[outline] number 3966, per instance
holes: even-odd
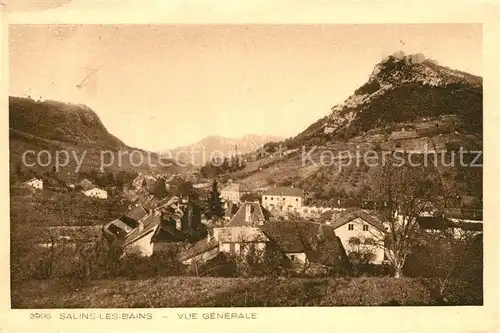
[[[51,317],[52,316],[48,313],[30,313],[30,319],[50,319]]]

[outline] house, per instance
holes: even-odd
[[[43,188],[44,183],[42,179],[34,178],[33,178],[29,180],[24,182],[23,184],[26,186],[28,186],[38,190],[42,190]]]
[[[213,228],[213,234],[189,247],[179,255],[179,260],[185,264],[190,264],[195,261],[198,262],[205,262],[214,258],[220,253],[227,253],[235,255],[243,255],[252,249],[263,253],[266,244],[269,240],[260,228],[262,226],[269,221],[270,213],[257,202],[246,202],[241,205],[233,216],[229,220],[224,227]]]
[[[158,231],[161,224],[161,217],[156,213],[147,216],[139,225],[139,226],[128,233],[126,238],[121,241],[117,245],[123,249],[125,253],[137,253],[143,256],[152,256],[154,248],[154,244],[152,240],[155,235]]]
[[[103,232],[106,238],[111,245],[113,247],[122,249],[124,253],[137,253],[143,256],[149,256],[153,254],[156,241],[166,241],[168,238],[176,242],[184,241],[180,232],[181,217],[185,214],[181,208],[182,202],[177,196],[172,197],[163,199],[155,203],[154,207],[150,209],[145,208],[142,204],[133,208],[126,214],[113,221],[110,222],[103,227]],[[162,225],[162,220],[167,223]],[[156,246],[157,250],[162,246]]]
[[[241,206],[224,227],[220,228],[214,228],[213,233],[213,237],[219,244],[219,251],[234,254],[244,254],[248,249],[265,250],[265,244],[268,240],[267,236],[259,228],[269,221],[270,214],[265,208],[261,206],[259,202],[244,202]]]
[[[113,247],[120,248],[125,253],[136,253],[143,256],[149,256],[153,254],[154,245],[152,239],[157,232],[161,224],[161,216],[157,213],[152,213],[141,218],[140,222],[126,215],[123,216],[111,222],[104,226],[103,231]]]
[[[221,198],[224,200],[228,201],[239,202],[242,195],[250,193],[250,191],[245,185],[237,183],[230,183],[228,186],[224,187],[221,191]]]
[[[323,213],[321,219],[324,224],[331,226],[341,241],[343,246],[347,252],[355,251],[358,249],[365,249],[373,253],[375,257],[372,264],[382,264],[385,257],[385,243],[386,227],[376,216],[358,208],[354,208],[343,211],[330,211]]]
[[[327,123],[326,124],[325,123],[323,127],[324,133],[325,134],[330,134],[334,132],[335,128],[333,125],[334,124]]]
[[[470,221],[466,221],[456,220],[452,218],[448,218],[440,216],[419,216],[417,219],[417,223],[419,230],[428,233],[440,233],[447,232],[451,235],[456,238],[461,238],[470,235],[475,235],[483,232],[483,223],[476,221],[474,222]]]
[[[96,187],[89,190],[83,192],[86,196],[94,198],[105,199],[107,199],[108,195],[107,191]]]
[[[302,205],[303,189],[293,187],[272,187],[267,190],[262,196],[262,205],[270,211],[287,212],[300,212]]]
[[[243,226],[239,227],[214,228],[214,234],[213,239],[218,242],[219,252],[223,252],[235,255],[244,255],[251,251],[256,251],[255,253],[263,254],[266,244],[269,240],[259,227]]]
[[[261,228],[278,250],[282,252],[292,263],[293,267],[297,268],[300,270],[315,266],[324,268],[337,269],[341,271],[347,268],[349,264],[347,255],[341,241],[337,236],[333,228],[317,222],[301,221],[290,221],[286,223],[278,222],[268,222]]]

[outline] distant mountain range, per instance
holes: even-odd
[[[185,163],[190,163],[196,166],[202,166],[210,161],[210,156],[221,156],[216,154],[221,154],[225,157],[233,156],[235,154],[243,154],[254,151],[258,149],[268,142],[280,141],[284,139],[283,137],[267,135],[246,134],[240,138],[229,138],[218,136],[208,136],[193,144],[179,147],[172,149],[159,152],[161,154],[170,154],[174,158]]]

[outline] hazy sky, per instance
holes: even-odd
[[[98,114],[108,130],[129,145],[156,151],[192,143],[208,135],[238,137],[249,133],[293,136],[321,117],[327,114],[332,106],[342,102],[367,80],[373,68],[382,58],[399,50],[409,53],[422,53],[446,66],[482,76],[482,25],[463,24],[379,25],[217,25],[140,25],[104,26],[100,25],[42,26],[14,25],[10,27],[10,95],[39,97],[86,104]],[[80,90],[77,85],[90,73],[86,68],[101,68],[85,82]]]

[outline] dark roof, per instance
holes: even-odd
[[[468,222],[459,222],[455,223],[443,217],[437,216],[421,216],[417,218],[417,222],[420,228],[424,230],[443,230],[449,228],[458,228],[463,230],[474,231],[483,231],[483,223],[479,222],[478,223]]]
[[[213,238],[209,240],[208,242],[206,238],[195,243],[185,250],[180,253],[178,257],[180,261],[183,261],[194,257],[198,255],[211,250],[218,247],[219,246],[218,241]]]
[[[93,188],[94,186],[92,182],[86,178],[85,178],[79,182],[79,186],[86,190],[89,189]]]
[[[238,210],[226,225],[225,227],[251,226],[257,226],[262,224],[269,220],[269,212],[262,207],[259,202],[244,202]],[[250,207],[250,217],[249,221],[246,221],[246,217],[247,207]]]
[[[302,197],[303,193],[303,190],[299,188],[293,187],[270,187],[264,194],[264,195],[283,196]]]
[[[333,221],[335,220],[347,212],[352,212],[356,210],[356,208],[348,208],[350,209],[342,210],[331,210],[324,212],[320,215],[319,220],[322,222],[329,221]]]
[[[239,209],[238,205],[233,202],[234,201],[230,201],[229,200],[227,209],[225,211],[225,217],[231,218],[238,210]]]
[[[420,229],[429,230],[442,230],[447,228],[451,226],[452,224],[450,221],[442,217],[438,216],[420,216],[417,218],[417,222],[420,228]]]
[[[261,228],[271,241],[275,243],[279,249],[285,253],[299,253],[304,252],[309,260],[309,261],[323,265],[329,266],[344,265],[347,261],[347,256],[340,240],[336,235],[332,227],[323,225],[315,222],[301,221],[277,221],[267,223]]]
[[[154,237],[153,241],[156,243],[156,242],[161,243],[181,242],[185,240],[186,240],[186,234],[183,232],[177,229],[175,225],[167,224],[162,224]]]
[[[138,205],[140,206],[135,207],[125,214],[125,216],[131,219],[136,221],[140,221],[146,214],[147,216],[147,212],[142,205]]]
[[[331,225],[334,229],[346,224],[357,218],[359,218],[370,224],[374,227],[381,231],[386,231],[385,227],[381,221],[375,216],[364,211],[360,209],[349,209],[341,212],[336,216]]]
[[[118,245],[125,246],[133,243],[151,232],[156,232],[157,228],[161,225],[161,217],[156,215],[149,215],[143,222],[143,229],[136,228],[129,233],[124,239],[120,241]]]

